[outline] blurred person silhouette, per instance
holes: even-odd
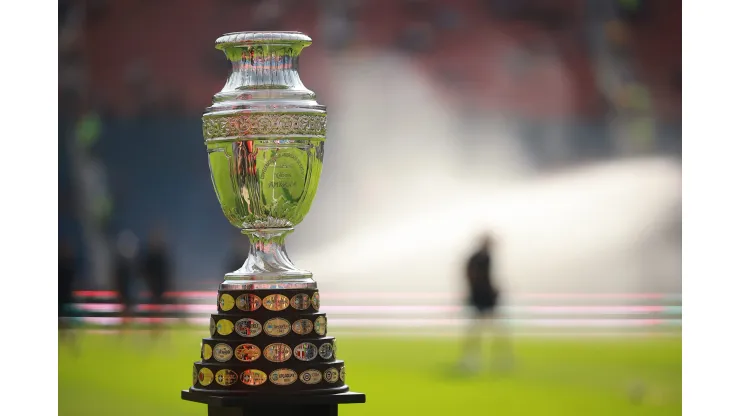
[[[480,368],[481,343],[483,334],[490,330],[494,330],[494,346],[498,351],[501,361],[496,363],[507,369],[513,364],[513,357],[508,337],[500,321],[501,288],[495,282],[496,259],[495,255],[496,241],[492,235],[486,233],[480,237],[480,242],[475,252],[467,259],[465,275],[468,292],[468,304],[474,309],[474,315],[463,345],[463,354],[461,362],[462,369],[466,371],[474,371]]]
[[[71,332],[71,327],[70,320],[73,316],[72,306],[74,299],[73,289],[77,273],[77,260],[75,250],[71,242],[67,239],[64,239],[59,242],[59,252],[58,265],[59,269],[58,282],[58,322],[60,331],[59,336],[62,341],[73,341],[73,335]]]
[[[150,292],[154,312],[159,315],[163,312],[166,301],[165,294],[169,289],[171,273],[170,257],[165,235],[162,228],[156,228],[151,231],[142,256],[142,272]],[[156,316],[153,321],[158,322],[162,316]],[[159,333],[155,330],[155,334]]]
[[[130,323],[133,314],[134,298],[133,287],[136,275],[135,262],[139,247],[139,241],[135,234],[129,230],[125,230],[118,234],[116,242],[116,249],[114,265],[114,275],[116,290],[118,294],[118,300],[123,308],[121,312],[124,327]]]

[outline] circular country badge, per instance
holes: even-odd
[[[310,361],[316,358],[317,354],[317,348],[314,344],[307,342],[303,342],[295,347],[294,352],[294,356],[298,359],[302,361]]]
[[[327,331],[327,321],[325,316],[320,316],[315,320],[314,325],[314,329],[317,334],[321,336],[325,335]]]
[[[225,362],[231,359],[233,355],[233,351],[231,346],[223,343],[218,343],[213,348],[213,356],[215,360],[221,362]]]
[[[319,350],[319,356],[324,359],[327,360],[331,359],[333,355],[333,348],[331,343],[324,343],[320,345]]]
[[[224,336],[228,335],[232,333],[234,329],[234,325],[230,320],[226,319],[220,319],[216,324],[216,330],[219,334]]]
[[[274,371],[270,374],[270,381],[274,384],[283,386],[284,385],[289,385],[295,382],[297,378],[297,373],[291,369],[278,369]]]
[[[292,324],[292,329],[296,334],[301,335],[305,335],[311,333],[313,329],[313,323],[308,319],[299,319]]]
[[[345,366],[341,367],[339,374],[340,379],[343,383],[345,380]]]
[[[252,362],[258,359],[261,355],[260,348],[255,345],[251,344],[242,344],[237,346],[234,352],[235,357],[240,361],[245,362]]]
[[[241,382],[246,385],[251,386],[257,386],[265,383],[267,379],[267,375],[262,371],[254,369],[249,369],[241,372]]]
[[[319,311],[320,307],[320,297],[319,292],[315,292],[312,297],[311,300],[312,305],[315,310],[318,311]]]
[[[238,379],[239,381],[239,377],[233,370],[227,369],[221,369],[215,374],[215,379],[218,384],[222,386],[230,386],[234,384]]]
[[[337,369],[332,367],[332,368],[327,369],[324,373],[324,379],[329,383],[336,383],[339,379],[339,373]]]
[[[210,334],[211,336],[215,335],[216,328],[216,324],[214,319],[215,318],[211,317],[209,325]]]
[[[281,294],[272,294],[265,297],[262,302],[265,308],[271,311],[281,311],[286,309],[290,304],[289,299],[285,296]]]
[[[204,367],[202,368],[201,368],[198,374],[198,378],[199,382],[202,386],[207,386],[211,384],[214,378],[213,372],[208,368]]]
[[[291,356],[291,349],[288,345],[280,343],[275,343],[269,345],[265,347],[263,355],[269,361],[278,363],[287,361]]]
[[[264,331],[269,335],[275,337],[281,337],[287,335],[291,330],[291,326],[290,322],[285,319],[281,318],[273,318],[264,323]]]
[[[296,294],[290,301],[290,303],[293,308],[297,310],[307,310],[311,303],[308,294]]]
[[[310,385],[319,383],[322,379],[322,375],[320,371],[315,369],[310,369],[301,373],[299,378],[304,384],[308,384]]]
[[[222,311],[228,311],[234,308],[235,303],[234,298],[229,294],[225,293],[220,296],[219,305]]]
[[[237,308],[243,311],[249,312],[254,311],[260,308],[262,304],[261,299],[257,296],[253,294],[243,294],[238,296],[236,300],[236,304]]]
[[[245,337],[253,337],[259,335],[262,331],[262,325],[257,321],[253,319],[249,318],[243,318],[236,322],[235,330],[240,336]]]
[[[202,354],[202,358],[205,360],[209,360],[212,356],[212,348],[210,344],[204,343],[203,342],[201,350]]]

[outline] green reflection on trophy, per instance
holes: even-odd
[[[222,91],[214,96],[213,105],[207,109],[203,117],[203,133],[207,148],[213,185],[225,217],[249,237],[252,244],[246,261],[240,269],[227,274],[222,286],[267,283],[276,288],[316,287],[310,272],[295,268],[285,250],[284,239],[307,214],[317,190],[323,162],[323,149],[326,132],[326,108],[315,101],[315,94],[303,85],[297,72],[299,53],[312,41],[306,36],[296,32],[245,32],[224,35],[216,41],[216,47],[223,50],[232,64],[232,72]]]

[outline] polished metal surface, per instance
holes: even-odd
[[[311,273],[294,267],[285,249],[284,239],[307,214],[317,190],[323,164],[324,141],[326,134],[326,108],[315,101],[315,94],[304,86],[298,74],[298,61],[301,50],[312,42],[309,36],[296,32],[242,32],[226,34],[216,41],[216,48],[223,51],[232,64],[232,71],[223,89],[214,96],[212,106],[206,109],[203,118],[203,134],[207,150],[212,182],[226,219],[250,238],[251,248],[247,259],[240,269],[227,274],[222,286],[245,285],[252,287],[279,284],[297,288],[315,287]]]
[[[272,280],[250,281],[240,280],[237,275],[234,280],[226,280],[219,285],[219,290],[245,290],[243,291],[270,289],[274,290],[291,289],[317,289],[317,283],[310,278],[307,278],[302,281],[296,281],[284,278],[273,278]]]

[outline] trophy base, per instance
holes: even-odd
[[[181,391],[181,399],[206,404],[208,404],[208,416],[244,416],[251,415],[284,414],[307,416],[338,416],[338,404],[365,403],[366,399],[365,394],[347,391],[339,393],[304,395],[285,395],[281,394],[267,395],[263,394],[232,396],[223,396],[201,393],[192,389]]]
[[[193,383],[189,390],[190,394],[224,397],[268,397],[319,396],[334,395],[348,392],[349,388],[345,383],[345,363],[336,357],[336,338],[327,335],[327,315],[320,311],[320,297],[318,289],[275,289],[273,285],[288,284],[316,284],[312,281],[284,282],[277,280],[263,283],[240,281],[235,283],[238,288],[219,289],[217,313],[211,314],[209,336],[201,341],[201,359],[193,364]],[[253,285],[264,284],[270,287],[243,289],[245,285]]]
[[[252,401],[263,400],[296,396],[322,396],[346,393],[350,390],[349,386],[346,385],[339,387],[299,391],[285,391],[287,392],[271,391],[270,393],[260,392],[229,391],[227,390],[209,390],[192,387],[186,391],[193,397],[212,397],[235,398],[251,398]]]

